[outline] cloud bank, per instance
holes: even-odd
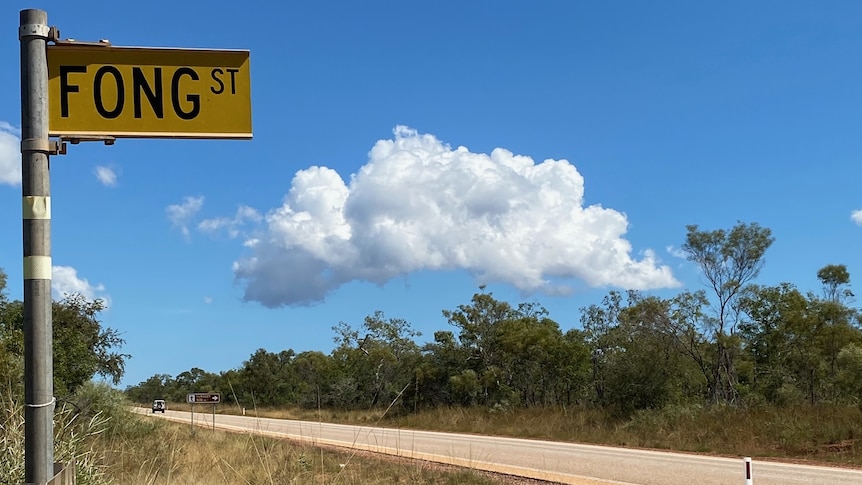
[[[332,168],[314,166],[296,173],[282,206],[267,212],[255,233],[246,235],[248,254],[233,264],[235,276],[244,286],[244,299],[272,307],[313,304],[322,301],[330,291],[355,279],[380,284],[418,270],[467,270],[480,282],[504,282],[528,293],[566,294],[575,279],[593,287],[612,286],[636,290],[679,286],[668,266],[659,264],[653,251],[645,249],[638,260],[632,256],[632,246],[624,237],[628,225],[625,214],[597,205],[584,206],[584,178],[567,160],[546,160],[540,163],[498,147],[489,154],[473,153],[464,147],[452,148],[435,137],[401,126],[395,128],[393,139],[378,141],[368,154],[368,161],[347,183]],[[200,226],[208,230],[224,227],[237,231],[237,223],[255,220],[254,213],[242,207],[235,217]]]

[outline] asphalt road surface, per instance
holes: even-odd
[[[568,484],[713,485],[746,484],[743,456],[738,459],[546,441],[346,425],[313,422],[237,416],[206,413],[205,404],[194,416],[194,425],[234,431],[253,432],[269,436],[359,449]],[[862,470],[766,462],[752,457],[752,485],[794,485],[799,484],[862,485]],[[191,423],[191,416],[189,412],[169,411],[152,415],[148,409],[138,410],[150,416]]]

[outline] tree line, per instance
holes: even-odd
[[[183,402],[188,392],[221,392],[225,400],[245,406],[290,406],[355,409],[395,406],[404,413],[439,406],[484,406],[494,408],[586,405],[603,407],[619,415],[674,404],[734,404],[739,405],[831,402],[857,404],[862,396],[862,336],[860,312],[854,308],[849,273],[845,265],[828,265],[817,271],[821,292],[804,292],[791,283],[768,286],[755,283],[774,238],[770,230],[755,223],[739,223],[732,228],[707,231],[689,225],[682,251],[700,269],[706,288],[686,291],[667,299],[636,291],[610,291],[600,302],[581,309],[580,327],[563,331],[538,302],[512,304],[497,299],[483,287],[466,303],[442,312],[451,329],[436,331],[431,342],[417,344],[418,334],[405,319],[387,317],[381,310],[369,315],[358,328],[342,322],[333,327],[335,347],[329,354],[318,351],[295,352],[291,349],[273,352],[258,348],[239,368],[213,373],[195,367],[175,377],[159,373],[125,391],[135,403],[160,398]]]

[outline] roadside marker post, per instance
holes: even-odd
[[[751,457],[744,457],[744,474],[745,478],[744,485],[753,485],[752,470],[752,461]]]

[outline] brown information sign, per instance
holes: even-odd
[[[191,393],[187,395],[187,402],[192,404],[199,403],[211,403],[215,404],[220,402],[220,393]]]

